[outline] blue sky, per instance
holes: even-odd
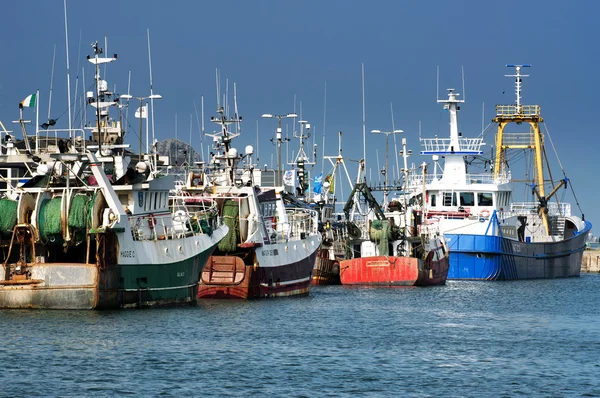
[[[87,86],[93,73],[84,58],[91,53],[90,42],[108,40],[108,54],[118,53],[119,59],[108,71],[108,80],[121,94],[127,91],[128,75],[131,70],[131,95],[142,96],[150,94],[146,30],[150,28],[154,91],[164,97],[155,103],[155,129],[158,140],[175,136],[175,115],[178,114],[178,136],[188,141],[190,118],[203,95],[207,118],[216,110],[215,69],[220,68],[223,93],[226,79],[236,83],[239,112],[244,117],[243,132],[237,147],[255,143],[257,119],[259,126],[261,163],[269,163],[275,149],[268,140],[274,133],[276,121],[259,119],[262,113],[284,114],[293,111],[295,95],[297,112],[312,124],[320,147],[323,132],[324,88],[327,84],[326,155],[337,153],[337,131],[344,131],[343,153],[354,160],[362,156],[362,118],[361,63],[365,68],[366,130],[391,130],[390,102],[393,106],[396,129],[403,129],[410,148],[417,154],[419,121],[424,137],[447,135],[447,117],[436,102],[436,68],[440,66],[440,93],[450,86],[462,93],[461,66],[465,74],[466,101],[460,113],[460,128],[464,136],[475,136],[481,131],[482,109],[487,126],[497,103],[513,103],[513,82],[504,76],[507,62],[533,64],[524,83],[523,102],[539,104],[562,163],[572,182],[586,218],[600,223],[595,175],[600,164],[595,125],[599,56],[596,41],[600,34],[597,22],[600,2],[590,1],[383,1],[168,1],[146,0],[90,2],[67,1],[71,87],[85,65]],[[66,126],[66,68],[63,0],[3,2],[0,30],[3,59],[0,68],[0,119],[7,126],[18,117],[17,103],[37,89],[41,90],[40,115],[47,114],[53,47],[57,45],[51,116],[62,115],[58,123]],[[367,166],[376,175],[376,151],[383,164],[384,136],[368,135]],[[194,146],[199,149],[199,136],[194,114]],[[137,126],[132,129],[128,141],[137,143]],[[412,162],[430,161],[427,157],[413,156]]]

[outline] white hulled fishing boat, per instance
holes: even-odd
[[[432,155],[435,163],[434,173],[424,177],[412,174],[410,182],[414,197],[420,196],[424,186],[425,202],[423,212],[428,222],[438,224],[446,239],[450,253],[449,279],[474,279],[481,280],[550,278],[579,276],[583,251],[592,224],[571,213],[571,203],[558,201],[556,194],[561,187],[567,188],[568,178],[553,182],[548,172],[549,164],[545,149],[545,136],[540,129],[543,124],[539,105],[522,105],[521,100],[522,78],[521,69],[530,65],[506,65],[516,68],[516,73],[508,76],[516,79],[516,103],[509,105],[497,105],[494,122],[497,126],[494,151],[490,160],[483,157],[483,134],[475,138],[464,138],[458,129],[457,113],[462,102],[452,88],[448,90],[448,99],[439,101],[450,115],[450,138],[422,138],[424,149],[421,154]],[[534,176],[525,182],[533,201],[516,202],[511,172],[508,167],[510,150],[529,151],[533,170],[525,175]],[[479,172],[473,172],[478,162],[483,169]],[[507,126],[516,126],[517,131],[508,131]],[[437,162],[444,157],[443,166]]]
[[[200,274],[211,253],[228,231],[218,216],[215,203],[208,200],[191,208],[181,201],[169,201],[169,192],[174,186],[173,177],[159,174],[150,158],[139,156],[137,164],[132,165],[120,119],[111,119],[109,109],[119,108],[117,99],[100,77],[99,66],[117,59],[100,57],[102,50],[94,43],[94,57],[87,57],[96,70],[96,92],[88,93],[90,105],[96,108],[96,125],[91,130],[93,142],[87,142],[84,129],[49,129],[53,124],[45,124],[45,131],[36,131],[35,140],[27,137],[21,108],[20,121],[25,139],[19,142],[11,135],[3,135],[0,153],[0,167],[3,177],[0,186],[0,308],[98,309],[196,302]]]

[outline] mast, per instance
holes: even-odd
[[[72,128],[71,115],[71,104],[70,81],[70,74],[69,57],[69,53],[68,51],[69,47],[68,36],[67,13],[67,9],[66,0],[64,0],[64,15],[65,31],[66,53],[66,58],[67,80],[67,89],[68,111],[68,126],[71,140],[73,143],[74,139]],[[37,125],[36,130],[37,132]]]
[[[153,87],[152,68],[150,44],[150,38],[149,29],[148,27],[147,32],[148,49],[149,67],[150,97],[151,119],[152,127],[151,125],[152,135],[152,141],[153,143],[155,138],[154,121],[154,98]]]
[[[385,166],[381,173],[384,177],[384,183],[383,192],[384,194],[383,207],[386,208],[388,204],[389,182],[388,184],[389,170],[389,135],[393,134],[395,138],[395,134],[403,133],[403,130],[394,130],[390,132],[383,132],[379,130],[373,130],[370,132],[377,134],[385,134],[386,151],[385,154]],[[377,156],[377,165],[379,170],[379,159]]]
[[[276,137],[270,139],[271,142],[276,143],[277,147],[277,177],[276,181],[278,186],[282,186],[283,184],[282,180],[281,147],[282,142],[289,142],[290,139],[286,137],[285,140],[282,135],[281,119],[286,118],[291,118],[295,119],[298,115],[295,113],[291,113],[284,115],[275,115],[266,113],[262,115],[262,118],[276,118],[278,122],[276,132]]]
[[[240,132],[232,133],[228,131],[228,125],[233,124],[238,124],[242,121],[242,117],[236,114],[232,117],[226,116],[224,106],[218,106],[217,112],[219,116],[217,117],[211,116],[211,121],[221,126],[221,131],[213,134],[205,134],[208,136],[212,137],[216,146],[223,147],[224,151],[223,157],[224,156],[226,163],[226,173],[227,179],[226,183],[229,185],[233,185],[235,178],[235,172],[234,168],[237,155],[234,150],[230,152],[232,139],[239,136]],[[217,85],[217,92],[218,90],[218,83]]]
[[[365,104],[364,83],[365,78],[364,77],[364,62],[362,65],[362,122],[363,144],[363,160],[366,161],[366,125]]]
[[[532,67],[528,64],[517,65],[509,63],[506,67],[515,68],[515,74],[505,76],[515,78],[515,105],[496,105],[496,116],[492,121],[498,124],[496,139],[496,155],[494,173],[494,178],[506,174],[506,152],[511,149],[533,149],[535,154],[535,170],[533,190],[540,202],[540,213],[545,230],[549,234],[549,226],[546,205],[547,198],[545,193],[544,184],[543,158],[544,154],[544,141],[539,125],[543,120],[540,113],[540,105],[523,105],[521,93],[522,89],[522,78],[530,76],[521,73],[522,68]],[[512,123],[528,124],[530,128],[528,133],[504,133],[506,126]]]
[[[311,137],[310,129],[311,129],[310,123],[304,120],[299,121],[300,126],[300,130],[299,134],[294,134],[292,138],[297,138],[299,141],[299,149],[297,154],[292,162],[288,162],[288,165],[296,166],[298,170],[299,183],[303,193],[308,187],[305,171],[306,171],[306,166],[314,166],[316,163],[314,157],[312,163],[306,153],[304,147],[304,142]]]
[[[324,98],[324,104],[323,121],[322,142],[322,153],[323,161],[325,157],[325,138],[326,124],[327,96],[327,84],[325,81]],[[321,172],[322,174],[324,171],[324,161],[320,163],[322,167]]]
[[[108,108],[118,104],[118,100],[109,98],[115,93],[108,92],[108,83],[100,78],[100,64],[106,64],[114,61],[118,58],[116,53],[113,57],[99,57],[100,54],[103,54],[103,50],[98,45],[97,41],[91,44],[94,51],[94,58],[88,55],[87,59],[91,63],[95,65],[95,76],[96,96],[95,101],[89,105],[96,108],[96,120],[97,124],[95,133],[97,134],[98,150],[99,156],[102,156],[102,146],[104,138],[102,132],[103,131],[112,135],[111,142],[122,136],[121,124],[115,127],[109,127],[108,112]],[[88,93],[88,98],[93,98],[93,93]]]

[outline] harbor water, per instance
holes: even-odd
[[[196,306],[107,312],[0,310],[1,396],[85,396],[137,394],[143,396],[382,396],[427,397],[600,396],[600,274],[584,274],[577,278],[550,280],[498,282],[450,281],[444,286],[425,288],[365,288],[337,286],[313,286],[308,297],[249,301],[200,301]]]

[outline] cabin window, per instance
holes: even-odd
[[[2,178],[0,178],[0,190],[5,190],[7,187],[7,181],[9,181],[10,175],[10,170],[8,169],[0,169],[0,177],[4,177]]]
[[[474,206],[475,204],[474,192],[461,192],[460,195],[460,206]]]
[[[488,192],[489,193],[478,193],[477,197],[478,205],[479,206],[493,206],[493,194]]]
[[[437,194],[432,194],[431,197],[431,204],[429,204],[433,207],[437,207]]]
[[[276,203],[274,202],[266,202],[261,204],[261,210],[263,217],[274,217],[276,214]]]
[[[457,202],[456,197],[454,194],[454,192],[445,192],[444,195],[444,201],[443,205],[446,206],[457,206]]]

